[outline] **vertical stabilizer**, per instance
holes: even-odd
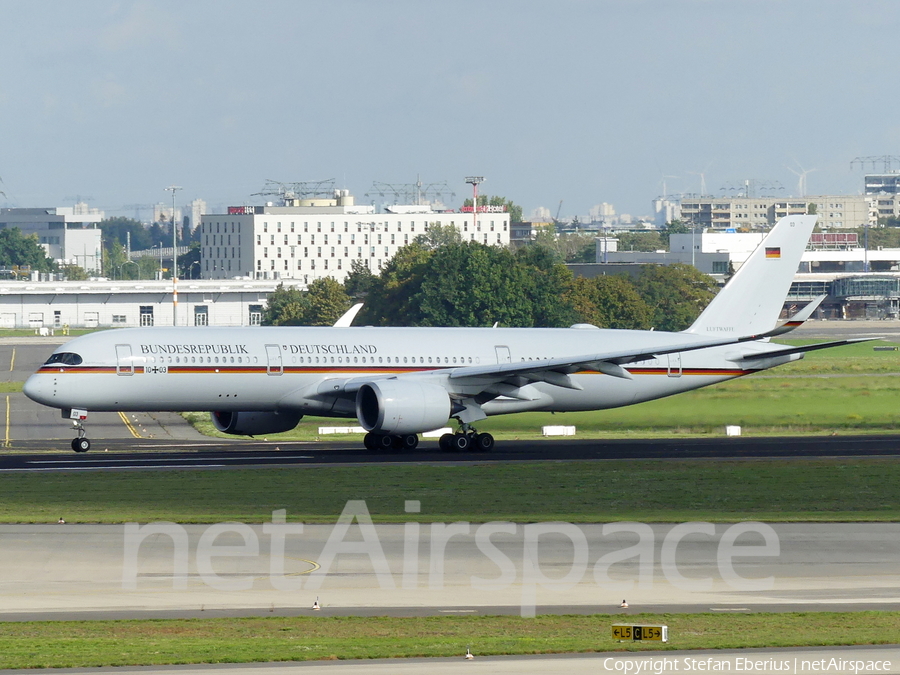
[[[779,221],[726,285],[710,303],[690,328],[685,333],[745,336],[765,333],[775,326],[816,220],[815,215],[786,216]]]

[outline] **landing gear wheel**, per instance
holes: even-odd
[[[453,451],[460,452],[468,451],[472,446],[471,438],[465,434],[455,434],[452,438],[450,446]]]
[[[495,443],[493,436],[488,433],[482,433],[478,434],[475,434],[473,438],[473,449],[477,451],[488,452],[493,450]]]
[[[416,448],[419,442],[418,435],[414,434],[407,434],[400,437],[401,441],[401,449],[406,450],[412,450]]]
[[[76,438],[72,440],[71,445],[72,450],[79,453],[87,452],[90,448],[90,442],[87,438],[81,437],[83,438]]]
[[[446,433],[441,436],[439,440],[439,447],[441,451],[448,452],[452,450],[451,444],[455,435],[451,433]]]
[[[388,451],[392,449],[394,441],[394,437],[389,435],[379,434],[372,433],[373,441],[373,449],[380,451]]]

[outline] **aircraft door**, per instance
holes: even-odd
[[[682,357],[681,353],[668,354],[668,369],[667,373],[668,377],[681,377],[682,373]]]
[[[279,376],[283,374],[283,367],[281,351],[279,345],[270,344],[265,346],[267,357],[267,374],[271,376]]]
[[[497,361],[498,364],[511,363],[511,355],[510,350],[508,346],[495,346],[495,349]]]
[[[119,344],[115,346],[117,359],[116,374],[122,376],[130,376],[134,374],[134,363],[132,357],[132,352],[130,344]]]

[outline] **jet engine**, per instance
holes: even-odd
[[[303,415],[299,413],[252,412],[216,411],[211,413],[211,420],[218,431],[229,434],[255,436],[282,432],[291,430],[297,425]]]
[[[414,434],[435,429],[445,425],[451,414],[451,402],[447,391],[437,384],[392,380],[378,380],[361,386],[357,393],[356,404],[356,411],[359,422],[367,431],[381,434],[392,435]]]

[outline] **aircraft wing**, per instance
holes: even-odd
[[[319,383],[315,395],[338,395],[354,393],[363,385],[376,379],[432,377],[439,375],[459,384],[488,383],[499,382],[509,377],[520,376],[537,381],[543,381],[563,387],[580,390],[579,385],[568,378],[569,374],[585,370],[590,370],[625,379],[633,378],[621,365],[672,353],[690,351],[758,339],[758,336],[736,338],[684,339],[654,348],[626,349],[545,360],[482,365],[421,371],[409,374],[327,379]]]

